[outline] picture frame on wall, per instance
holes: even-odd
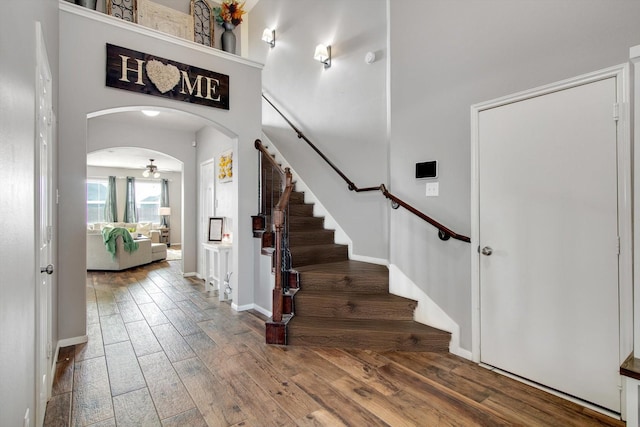
[[[217,172],[218,181],[222,183],[229,182],[233,180],[233,152],[231,149],[220,154],[218,161],[218,165]]]
[[[209,224],[208,241],[217,242],[222,242],[223,233],[224,217],[209,217]]]

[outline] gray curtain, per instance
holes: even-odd
[[[105,201],[104,212],[104,222],[117,222],[117,209],[116,186],[116,176],[109,176],[108,179],[107,193]]]
[[[129,223],[137,223],[137,215],[135,193],[135,177],[127,177],[126,186],[126,194],[124,216],[123,221]]]
[[[160,207],[170,207],[169,200],[169,194],[168,179],[161,179],[161,190]],[[163,215],[161,219],[161,225],[170,228],[170,221],[168,215]]]

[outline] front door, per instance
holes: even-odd
[[[618,258],[619,252],[617,167],[617,126],[613,106],[618,102],[616,76],[551,91],[478,112],[479,239],[480,353],[481,362],[614,411],[620,412]]]

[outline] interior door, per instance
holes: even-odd
[[[36,186],[38,193],[36,239],[38,247],[38,263],[36,274],[36,369],[37,379],[36,386],[37,398],[36,409],[37,425],[42,425],[52,382],[51,374],[52,364],[52,280],[53,269],[52,258],[53,254],[52,247],[53,234],[52,221],[53,217],[52,176],[53,125],[54,121],[52,106],[52,91],[51,76],[42,34],[38,31],[39,48],[37,54],[38,62],[36,79],[37,83],[36,101],[37,105],[36,120],[36,147],[37,151],[36,172]]]
[[[613,107],[616,102],[616,79],[612,77],[484,110],[479,113],[479,187],[480,359],[484,363],[620,413],[618,270],[617,138]]]

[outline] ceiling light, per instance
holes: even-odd
[[[155,178],[159,178],[160,174],[157,169],[157,166],[153,164],[154,160],[155,159],[150,159],[150,164],[145,167],[147,168],[143,171],[142,176],[146,178],[152,175],[154,179]]]
[[[270,28],[265,28],[262,35],[262,41],[266,42],[268,44],[272,47],[276,46],[275,45],[275,30],[271,30]]]
[[[314,55],[314,59],[324,64],[324,67],[327,68],[331,67],[331,45],[327,46],[320,44],[316,46]]]
[[[154,117],[160,114],[160,112],[156,110],[141,110],[143,114],[149,117]]]

